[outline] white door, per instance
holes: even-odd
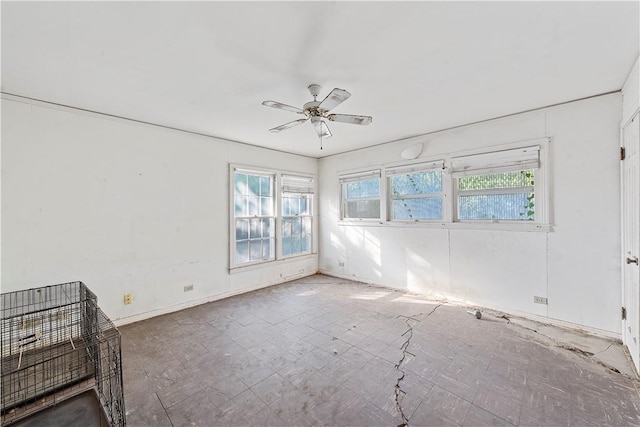
[[[625,157],[622,163],[623,228],[622,233],[623,247],[623,319],[623,339],[629,350],[637,370],[640,372],[640,319],[639,315],[640,303],[640,270],[638,258],[640,254],[640,177],[639,173],[640,165],[640,119],[637,112],[632,121],[623,128],[623,144]]]

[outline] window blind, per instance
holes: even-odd
[[[439,160],[437,161],[409,165],[405,165],[386,169],[385,173],[387,177],[399,175],[404,175],[410,173],[423,171],[437,169],[442,169],[444,166],[444,160]]]
[[[536,169],[540,167],[539,152],[540,154],[540,146],[531,146],[522,148],[486,153],[475,155],[456,157],[452,159],[452,177],[456,178],[465,176],[504,172],[531,169]]]
[[[366,179],[380,178],[381,172],[378,168],[377,170],[373,170],[351,174],[341,175],[339,179],[340,184],[358,181]]]
[[[282,191],[286,193],[314,194],[314,180],[312,177],[308,177],[291,175],[282,175]]]

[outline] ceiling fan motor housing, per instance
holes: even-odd
[[[308,89],[311,94],[314,97],[314,101],[315,99],[319,94],[321,87],[320,85],[316,84],[310,84],[308,87]]]

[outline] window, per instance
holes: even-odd
[[[352,224],[355,219],[368,226],[378,226],[413,227],[417,226],[460,229],[489,229],[527,231],[550,231],[548,211],[548,182],[546,168],[549,143],[548,137],[497,146],[491,151],[472,150],[453,154],[441,154],[430,159],[424,158],[382,165],[379,169],[339,175],[340,191],[340,220],[342,225]]]
[[[232,166],[230,171],[231,177],[231,191],[232,209],[230,239],[231,252],[230,261],[230,268],[247,266],[299,255],[309,254],[313,252],[313,209],[314,177],[286,174],[276,171],[262,171],[251,168],[244,168]]]
[[[312,210],[313,178],[288,175],[282,175],[282,253],[283,257],[301,254],[311,253],[312,249]]]
[[[380,201],[381,197],[380,170],[361,173],[341,176],[340,181],[342,193],[342,219],[380,219]]]
[[[540,166],[539,161],[540,146],[529,147],[470,156],[457,157],[452,159],[452,173],[456,194],[457,212],[456,219],[460,221],[539,221],[536,203],[536,176]]]
[[[275,175],[271,174],[265,174],[257,172],[235,170],[233,175],[234,191],[234,219],[235,233],[234,264],[239,265],[275,259],[275,241],[274,188]]]
[[[389,181],[390,195],[390,212],[392,220],[441,220],[443,216],[443,192],[442,173],[444,162],[439,161],[431,163],[391,169],[387,169],[386,174]]]

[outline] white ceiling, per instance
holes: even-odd
[[[620,89],[639,52],[639,2],[351,2],[2,2],[2,92],[76,107],[314,157],[320,157]],[[299,118],[296,114],[262,106],[264,99],[299,106],[312,99],[306,87],[313,82],[322,85],[320,100],[334,87],[347,89],[353,96],[331,112],[374,116],[370,126],[329,123],[333,136],[325,141],[323,150],[310,122],[274,135],[268,129]]]

